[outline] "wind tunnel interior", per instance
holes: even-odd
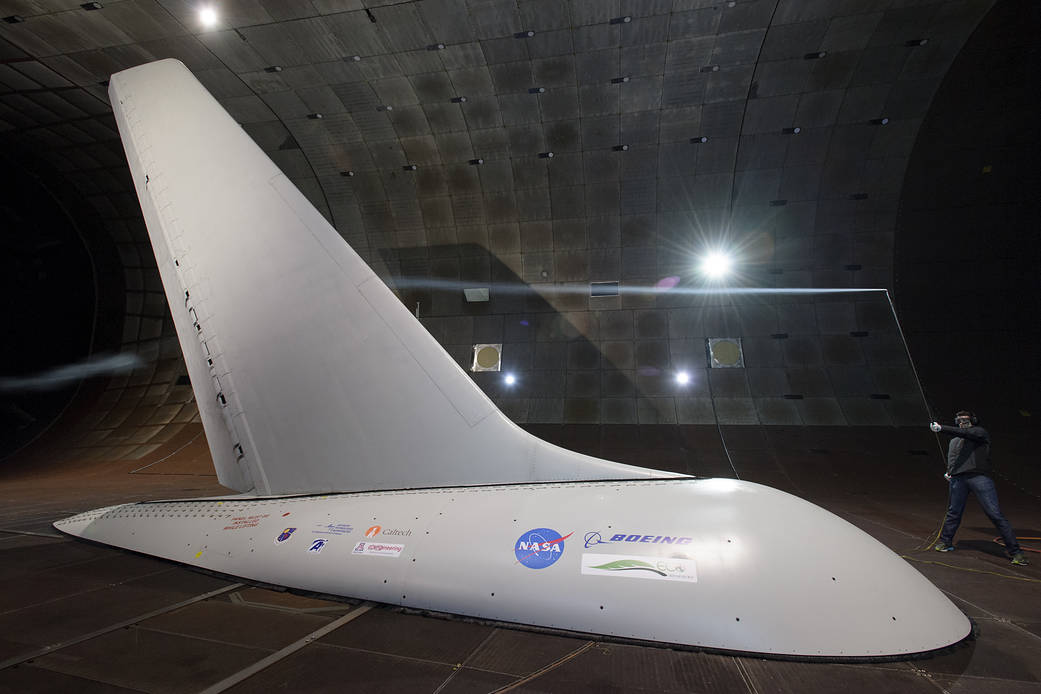
[[[771,300],[603,298],[576,305],[536,291],[511,306],[467,306],[460,291],[399,289],[403,301],[463,366],[476,342],[502,343],[504,364],[524,374],[517,388],[505,389],[496,373],[473,377],[515,422],[551,443],[612,460],[706,476],[738,476],[800,495],[857,525],[908,559],[975,620],[979,638],[964,647],[922,662],[866,666],[784,663],[584,641],[375,609],[249,682],[259,688],[290,680],[302,688],[354,680],[361,670],[394,689],[436,688],[463,662],[453,683],[490,691],[549,669],[537,686],[591,692],[606,686],[690,692],[711,682],[722,691],[827,688],[840,680],[853,690],[935,691],[935,687],[1030,688],[1041,682],[1040,554],[1028,568],[1012,572],[993,538],[997,533],[971,500],[953,555],[916,551],[936,533],[945,503],[941,448],[924,425],[930,415],[946,421],[963,406],[979,411],[992,435],[1001,506],[1021,537],[1041,538],[1041,473],[1037,465],[1041,312],[1037,287],[1039,118],[1038,42],[1028,31],[1041,20],[1029,3],[997,2],[958,54],[922,117],[893,210],[871,210],[871,199],[818,206],[816,214],[844,206],[855,211],[828,224],[868,224],[894,214],[892,255],[881,254],[881,286],[890,286],[927,397],[918,394],[891,317],[869,300],[797,297]],[[134,500],[219,494],[173,329],[116,139],[93,153],[106,167],[67,174],[73,187],[44,174],[49,192],[63,196],[93,261],[97,313],[68,319],[27,291],[20,302],[22,322],[42,317],[68,346],[93,342],[45,365],[15,354],[3,376],[23,376],[94,354],[131,352],[141,359],[132,370],[86,381],[49,409],[13,402],[49,430],[0,465],[2,574],[7,579],[0,658],[12,658],[233,585],[155,561],[27,533],[49,533],[52,519],[88,508]],[[348,606],[257,588],[216,595],[14,668],[0,668],[0,685],[18,690],[103,683],[143,691],[202,688],[342,615]],[[546,224],[488,231],[476,240],[415,246],[405,237],[386,248],[358,249],[391,284],[398,278],[532,285],[622,279],[652,285],[675,258],[674,246],[657,246],[659,228],[636,225],[600,230]],[[832,265],[805,274],[854,281],[853,259],[827,234],[787,234],[789,220],[772,226],[774,249],[793,261],[802,254]],[[705,369],[704,338],[743,337],[746,369]],[[693,353],[703,359],[694,383],[683,395],[662,375]],[[201,665],[190,669],[150,664],[158,649]],[[882,335],[892,362],[874,361],[864,346]],[[771,207],[760,200],[771,220],[796,218],[797,203]],[[769,166],[769,136],[745,152],[766,157],[748,167]],[[301,151],[288,133],[279,142],[286,163]],[[881,387],[875,375],[897,370],[900,387]],[[84,299],[89,293],[69,278],[68,293]],[[251,634],[226,628],[235,622],[253,626]]]

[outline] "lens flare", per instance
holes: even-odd
[[[711,278],[716,279],[724,277],[729,274],[733,266],[733,262],[730,256],[724,253],[718,251],[714,251],[707,254],[703,259],[700,265],[700,269],[702,273]]]
[[[207,27],[212,27],[216,25],[218,17],[216,10],[211,5],[200,9],[199,14],[199,18],[202,24]]]

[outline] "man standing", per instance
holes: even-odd
[[[1001,534],[1008,555],[1014,565],[1024,566],[1028,564],[1009,523],[1001,512],[994,483],[990,476],[991,468],[989,456],[990,440],[988,432],[978,424],[978,420],[970,411],[960,411],[955,415],[956,427],[946,426],[933,422],[929,425],[932,432],[949,434],[953,437],[949,444],[946,476],[950,485],[950,500],[943,527],[935,551],[954,551],[953,538],[960,524],[969,492],[975,495],[985,513]]]

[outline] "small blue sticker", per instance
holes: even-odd
[[[327,544],[328,540],[324,538],[320,538],[313,540],[308,552],[320,553],[325,546]]]
[[[536,528],[523,533],[515,544],[515,556],[520,563],[529,568],[536,569],[542,569],[552,565],[562,556],[564,548],[564,541],[574,533],[562,536],[554,530],[546,528]]]
[[[276,539],[276,543],[282,543],[288,540],[297,528],[293,527],[287,527],[278,535]]]

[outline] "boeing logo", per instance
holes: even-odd
[[[620,533],[612,534],[608,540],[604,540],[602,534],[596,530],[585,533],[584,540],[585,549],[601,544],[609,544],[619,542],[637,543],[687,545],[693,541],[692,537],[661,535],[649,535]]]

